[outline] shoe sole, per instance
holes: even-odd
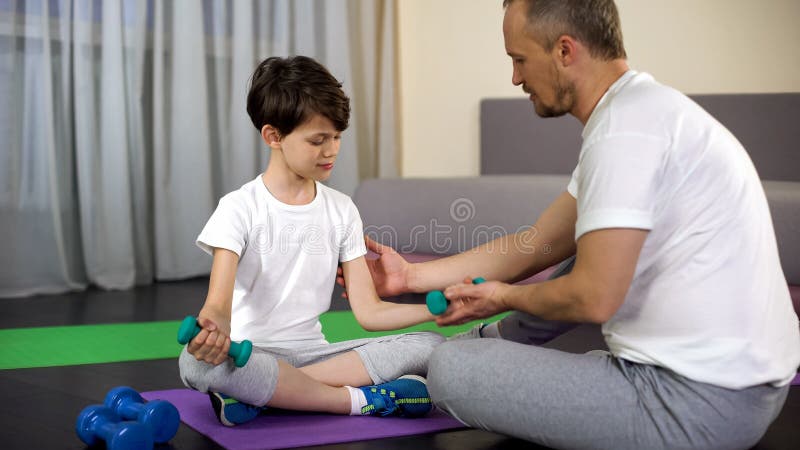
[[[225,416],[225,404],[224,399],[221,398],[218,393],[214,392],[210,392],[209,398],[211,399],[213,409],[216,413],[218,410],[218,414],[215,414],[220,422],[224,425],[229,427],[233,427],[236,425],[228,420]]]
[[[397,378],[400,379],[410,379],[418,381],[422,383],[427,387],[427,382],[425,378],[417,375],[404,375]]]

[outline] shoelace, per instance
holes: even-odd
[[[385,395],[379,392],[373,393],[372,403],[381,416],[386,416],[390,415],[398,409],[398,405],[396,404],[395,399],[391,397],[395,393],[392,391],[387,391]]]

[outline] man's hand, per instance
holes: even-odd
[[[487,318],[508,310],[507,306],[503,302],[503,292],[511,285],[495,281],[486,282],[476,285],[471,284],[473,280],[469,277],[464,280],[464,284],[454,285],[445,289],[444,294],[450,303],[445,313],[436,318],[436,322],[438,326],[457,325],[478,319]]]
[[[206,362],[215,366],[224,362],[228,357],[228,351],[230,347],[230,318],[216,312],[208,308],[203,308],[198,315],[198,320],[201,330],[196,337],[189,342],[187,349],[197,360]]]
[[[399,254],[393,248],[381,244],[365,236],[365,242],[368,249],[378,255],[378,259],[367,259],[366,262],[377,292],[380,297],[390,297],[408,292],[408,277],[411,265]],[[346,288],[341,266],[337,270],[336,283]],[[347,298],[346,290],[342,297]]]

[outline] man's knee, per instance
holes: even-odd
[[[450,397],[449,390],[453,385],[453,379],[464,373],[464,357],[462,347],[475,343],[471,341],[449,341],[440,345],[435,348],[430,356],[427,381],[430,394],[434,402],[440,401]]]
[[[499,322],[499,333],[502,339],[527,345],[541,345],[573,329],[579,325],[578,323],[554,321],[549,321],[527,313],[517,311],[508,315]]]

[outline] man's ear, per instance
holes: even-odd
[[[281,147],[281,136],[279,132],[276,128],[271,125],[267,124],[262,127],[261,131],[261,135],[264,142],[272,149],[279,150]]]
[[[578,46],[579,45],[575,39],[568,35],[563,35],[558,38],[553,48],[553,51],[555,56],[562,66],[566,67],[571,65],[576,61]]]

